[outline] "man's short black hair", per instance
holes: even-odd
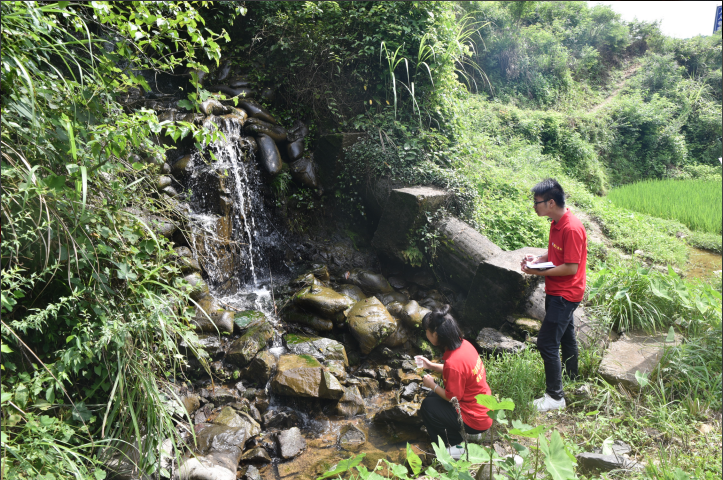
[[[457,323],[450,313],[451,309],[449,305],[445,305],[440,309],[427,313],[423,319],[422,325],[425,330],[437,333],[440,347],[446,351],[450,351],[455,350],[462,345],[462,339],[463,335]]]
[[[534,186],[531,190],[534,196],[538,196],[546,201],[553,199],[559,207],[565,207],[565,194],[563,189],[559,183],[553,178],[547,178]]]

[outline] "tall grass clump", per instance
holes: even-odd
[[[132,89],[149,89],[144,79],[117,67],[119,63],[140,68],[173,68],[184,62],[196,66],[194,44],[212,40],[197,33],[197,12],[188,4],[165,2],[134,4],[132,11],[120,4],[73,2],[2,2],[2,58],[2,242],[0,252],[2,271],[2,478],[39,479],[72,478],[100,480],[106,476],[104,463],[111,457],[123,460],[125,453],[136,460],[128,465],[140,478],[159,472],[160,444],[169,437],[177,445],[184,416],[174,392],[185,361],[177,346],[180,341],[198,344],[189,323],[188,286],[174,262],[172,244],[149,225],[148,215],[174,216],[174,204],[155,195],[154,181],[166,152],[160,137],[163,128],[152,110],[125,110],[116,97]],[[168,58],[163,41],[176,38],[175,56]],[[194,41],[179,40],[177,30],[192,28]],[[170,124],[165,132],[178,136],[178,129]],[[217,59],[219,51],[207,46],[206,52]],[[110,46],[101,36],[115,41]]]
[[[661,218],[677,220],[694,230],[720,234],[723,216],[722,211],[723,198],[721,181],[700,179],[682,180],[666,179],[668,180],[651,180],[623,186],[610,191],[608,197],[615,205]]]
[[[524,422],[528,421],[535,415],[535,410],[532,404],[533,399],[543,396],[545,389],[545,382],[543,362],[537,352],[528,349],[518,354],[504,354],[488,357],[484,362],[487,373],[487,378],[492,394],[500,398],[511,398],[516,406],[514,416]]]

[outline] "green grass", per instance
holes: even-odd
[[[722,210],[722,203],[721,182],[714,180],[658,180],[646,181],[628,185],[611,190],[607,196],[618,206],[662,218],[679,220],[693,230],[721,234]]]

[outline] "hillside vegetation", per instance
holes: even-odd
[[[615,206],[605,195],[615,186],[653,179],[704,179],[721,183],[721,35],[681,40],[664,37],[656,24],[623,22],[609,7],[573,2],[320,2],[111,2],[3,2],[2,61],[2,461],[2,478],[105,479],[104,461],[130,444],[149,454],[138,460],[141,474],[161,475],[156,448],[167,438],[181,446],[171,385],[182,380],[181,339],[194,346],[195,334],[189,326],[189,285],[181,280],[170,243],[139,218],[138,209],[175,219],[175,205],[151,194],[168,145],[162,140],[192,135],[199,144],[215,137],[200,127],[163,125],[152,110],[125,111],[118,100],[134,88],[152,94],[147,79],[162,74],[191,77],[190,102],[209,98],[198,73],[214,78],[223,60],[246,70],[253,87],[274,86],[277,96],[266,105],[282,121],[301,118],[311,127],[310,145],[327,132],[366,132],[368,137],[346,151],[347,164],[336,189],[319,198],[308,189],[291,183],[275,189],[292,231],[306,231],[330,209],[346,211],[351,225],[368,225],[358,194],[373,178],[390,177],[400,184],[439,185],[455,193],[450,209],[504,249],[546,246],[549,224],[532,213],[530,188],[544,177],[556,177],[569,193],[569,202],[591,232],[588,306],[600,323],[621,329],[678,330],[687,342],[670,350],[637,399],[611,388],[596,376],[601,351],[584,351],[582,368],[591,396],[566,415],[568,441],[589,451],[612,435],[637,444],[635,453],[649,464],[639,477],[660,479],[721,478],[721,276],[690,282],[676,273],[686,262],[689,244],[721,253],[721,234],[692,230],[676,220],[662,219]],[[544,373],[536,357],[497,358],[488,365],[502,387],[496,393],[524,406]],[[423,262],[434,252],[435,231],[426,225],[412,242]],[[701,423],[713,428],[699,434]]]

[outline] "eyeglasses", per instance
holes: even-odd
[[[547,200],[533,202],[534,207],[535,206],[540,203],[544,203],[548,201],[549,201],[549,199]]]

